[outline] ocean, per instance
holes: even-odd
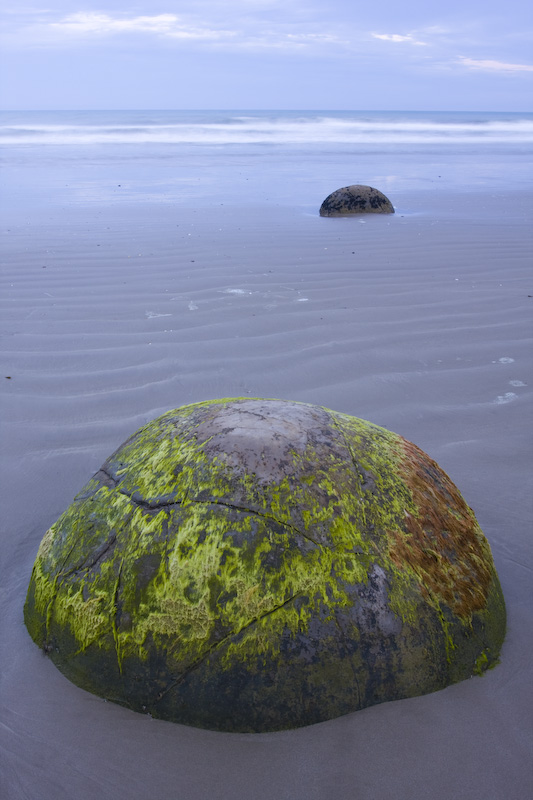
[[[523,800],[531,795],[533,615],[533,525],[530,428],[533,397],[532,274],[533,230],[533,113],[311,112],[41,111],[1,114],[0,350],[0,796],[9,800],[328,800]],[[23,622],[23,605],[41,537],[110,454],[140,426],[172,408],[207,399],[242,396],[279,398],[321,405],[384,426],[418,445],[445,470],[473,509],[492,550],[507,606],[508,632],[497,667],[430,695],[389,702],[310,727],[268,734],[224,734],[156,720],[85,692],[67,680],[30,638]],[[370,184],[390,197],[396,213],[323,219],[317,211],[328,193],[352,183]]]
[[[101,144],[232,145],[337,145],[349,147],[375,145],[429,145],[440,144],[463,145],[527,145],[533,143],[533,114],[469,112],[345,112],[229,111],[100,111],[38,112],[3,112],[1,140],[5,144],[97,145]]]
[[[234,203],[238,205],[285,204],[309,205],[339,186],[350,183],[377,184],[383,191],[402,192],[433,187],[438,183],[464,191],[503,187],[511,183],[518,188],[527,187],[533,174],[533,114],[509,113],[336,112],[156,111],[53,111],[49,112],[3,112],[0,116],[0,147],[4,154],[4,195],[7,215],[17,207],[93,203],[165,202],[181,205]]]

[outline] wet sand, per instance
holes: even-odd
[[[17,218],[4,226],[0,310],[2,334],[2,511],[0,595],[1,697],[0,728],[0,794],[9,800],[183,799],[370,800],[522,800],[532,794],[532,513],[531,446],[532,355],[531,194],[499,191],[495,194],[412,192],[395,198],[397,214],[323,220],[313,208],[271,205],[175,208],[168,204],[87,206]],[[243,395],[273,397],[316,403],[386,426],[419,445],[447,471],[474,510],[491,546],[508,607],[508,631],[499,666],[488,673],[429,696],[385,704],[301,730],[259,735],[220,734],[153,720],[85,693],[67,681],[31,641],[23,625],[22,608],[33,562],[41,537],[103,461],[135,428],[170,408],[205,399]]]

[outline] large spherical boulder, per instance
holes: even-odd
[[[388,198],[381,192],[373,187],[362,185],[351,185],[337,190],[329,195],[323,202],[320,208],[320,216],[341,216],[365,213],[394,213],[394,207]]]
[[[104,464],[41,541],[25,604],[25,621],[30,634],[68,678],[90,692],[154,716],[195,726],[228,731],[268,731],[307,725],[385,701],[428,693],[481,672],[496,663],[505,628],[505,606],[489,548],[473,514],[451,481],[428,456],[400,436],[359,419],[316,406],[273,400],[243,398],[200,403],[170,411],[137,431]]]

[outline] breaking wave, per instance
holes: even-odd
[[[5,113],[0,124],[0,143],[6,145],[53,145],[60,146],[79,145],[176,144],[221,146],[226,145],[296,145],[331,144],[340,145],[408,144],[420,145],[429,144],[533,144],[533,114],[475,114],[359,113],[342,112],[310,113],[284,112],[275,113],[261,112],[240,113],[208,112],[126,112],[47,112]]]

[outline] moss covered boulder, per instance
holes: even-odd
[[[372,187],[364,185],[351,185],[337,190],[330,194],[323,202],[319,211],[321,217],[342,216],[365,213],[394,213],[394,207],[388,198],[380,191]]]
[[[311,405],[271,400],[241,398],[201,403],[172,410],[137,431],[104,464],[41,541],[25,604],[25,621],[30,634],[68,678],[90,692],[154,716],[195,726],[228,731],[269,731],[311,724],[382,702],[428,693],[485,670],[496,662],[505,630],[505,606],[489,548],[473,514],[451,481],[427,455],[400,436],[356,418]]]

